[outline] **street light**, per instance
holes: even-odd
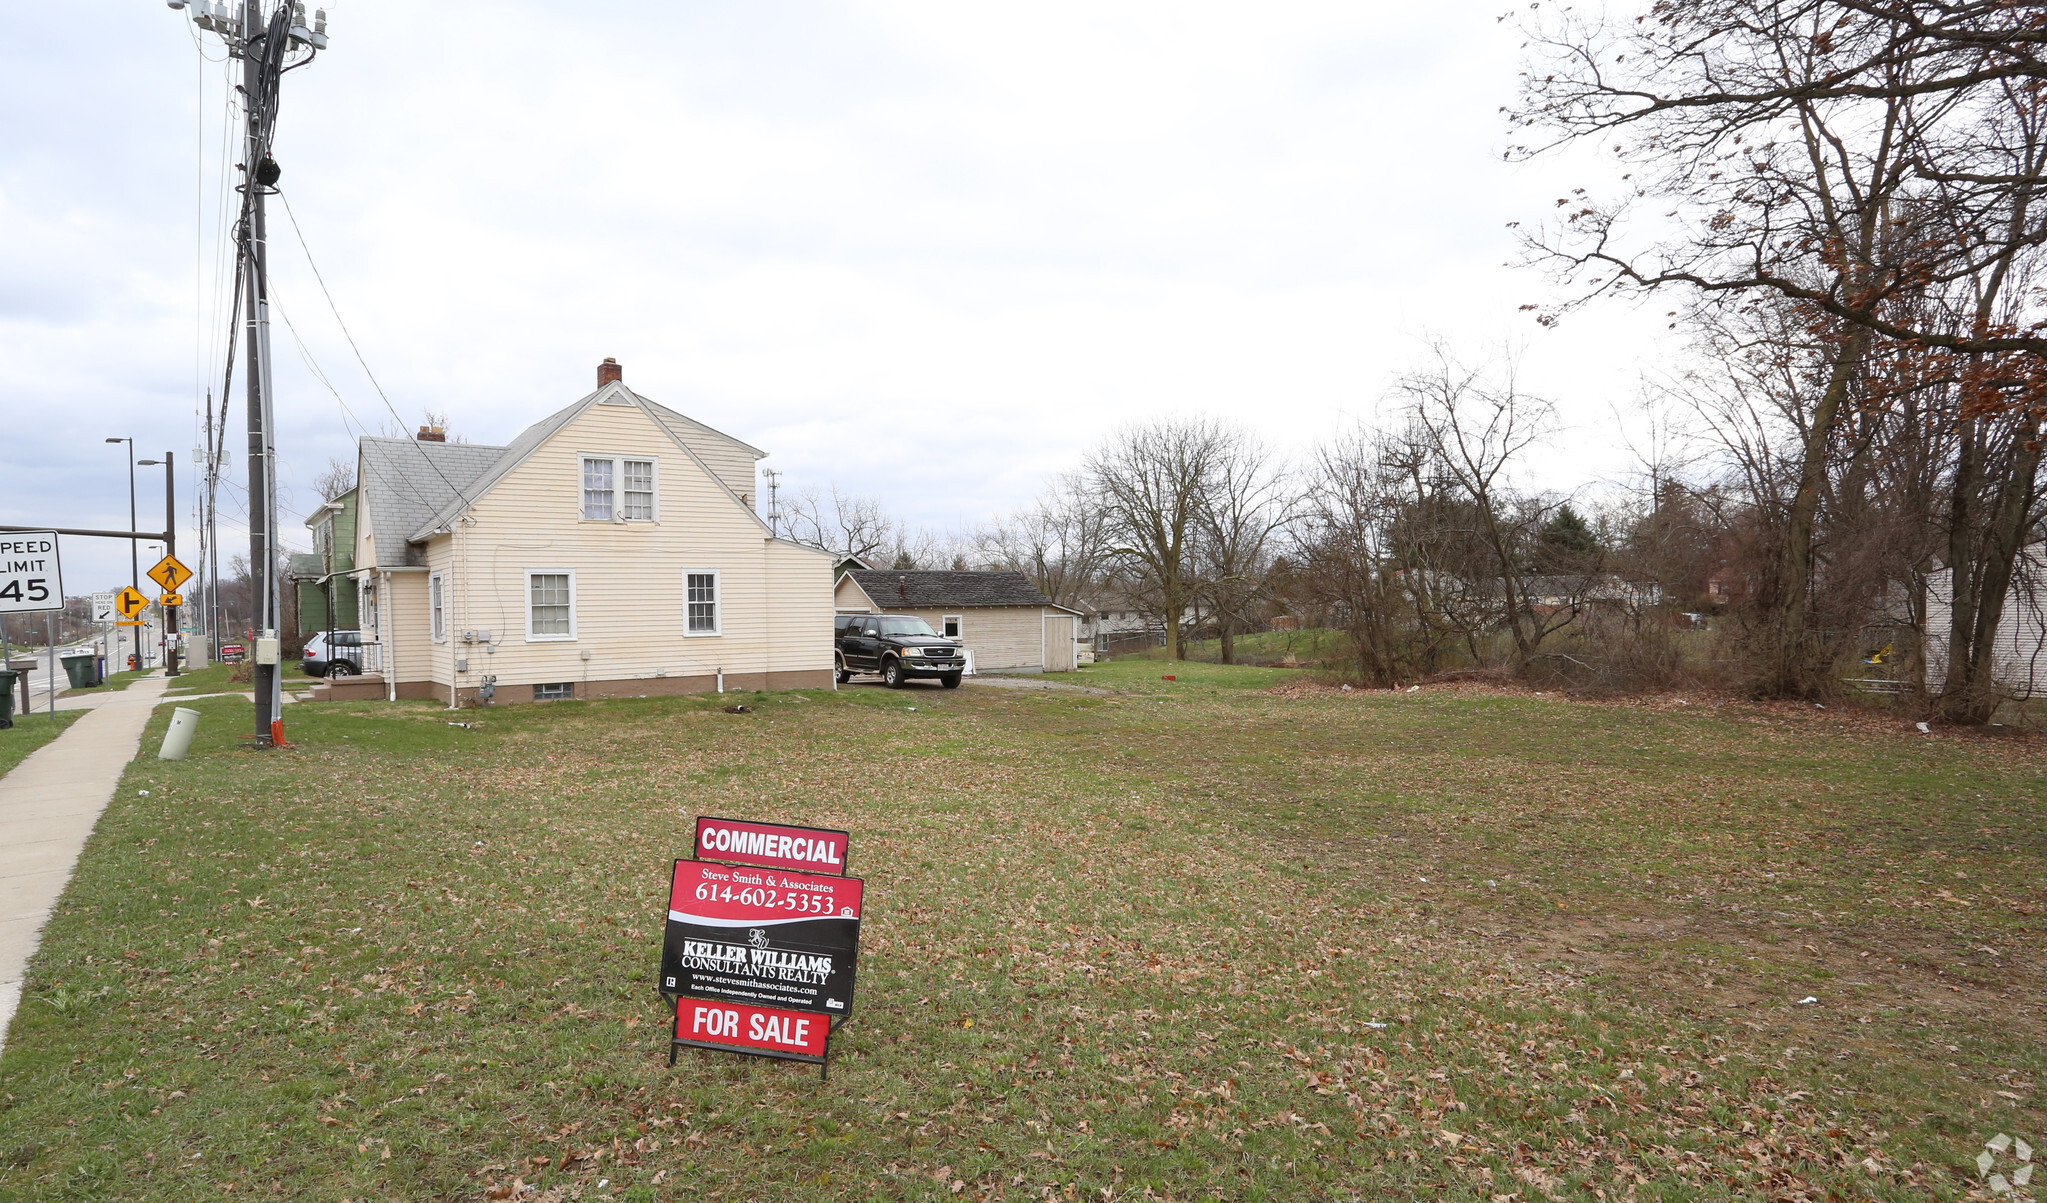
[[[133,456],[133,438],[109,437],[104,441],[110,444],[127,443],[130,460],[130,470],[129,474],[131,509],[130,532],[135,531],[137,518],[134,469],[136,465]],[[139,589],[139,553],[135,545],[135,540],[131,539],[131,586]]]
[[[127,443],[130,462],[129,478],[131,507],[130,537],[131,551],[131,587],[139,589],[139,550],[132,535],[136,528],[136,502],[133,447],[133,438],[109,437],[104,441],[110,444]],[[140,666],[141,652],[140,634],[134,635],[136,666]]]

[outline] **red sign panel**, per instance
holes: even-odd
[[[863,887],[862,879],[678,859],[674,866],[659,982],[663,993],[705,996],[727,1001],[844,1015],[851,1013]]]
[[[827,1016],[725,1001],[685,998],[678,1000],[674,1042],[817,1062],[824,1061],[831,1022]]]
[[[850,836],[847,832],[699,816],[697,823],[695,856],[701,859],[744,863],[811,872],[844,875]]]

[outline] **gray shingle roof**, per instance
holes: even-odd
[[[444,507],[459,501],[458,494],[473,496],[476,481],[508,452],[506,447],[459,443],[423,442],[411,439],[363,438],[360,443],[362,497],[366,505],[375,541],[376,565],[386,567],[423,564],[422,549],[408,545],[408,538]]]
[[[907,571],[853,569],[849,574],[874,603],[885,610],[917,608],[1015,606],[1041,607],[1055,605],[1021,571]]]

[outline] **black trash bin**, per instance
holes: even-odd
[[[80,653],[61,657],[60,661],[66,673],[72,688],[88,688],[94,685],[94,657],[89,653]]]
[[[0,729],[7,729],[13,727],[14,697],[14,690],[19,673],[8,669],[0,669]]]

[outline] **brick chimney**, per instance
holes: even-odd
[[[597,372],[597,383],[600,388],[609,383],[622,381],[622,368],[614,357],[606,357],[598,367]]]
[[[437,425],[421,425],[416,436],[416,441],[423,442],[447,442],[445,428]]]

